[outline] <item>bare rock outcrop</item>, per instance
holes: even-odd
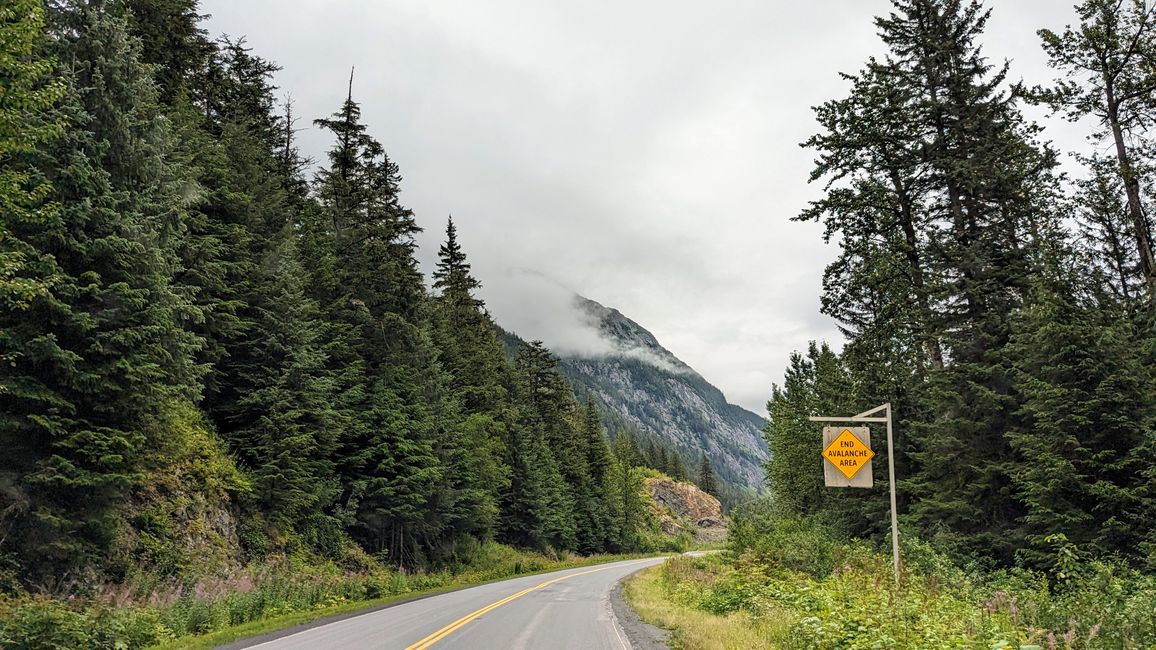
[[[655,504],[655,513],[665,534],[676,535],[685,531],[692,532],[697,541],[706,542],[720,541],[725,538],[727,530],[719,500],[690,483],[681,482],[665,477],[647,477],[644,482],[644,488]]]

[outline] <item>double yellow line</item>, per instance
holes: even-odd
[[[531,592],[538,590],[566,579],[609,569],[619,565],[611,565],[576,573],[570,574],[549,580],[511,595],[464,616],[424,638],[406,648],[406,650],[425,650],[455,631],[481,616]],[[642,560],[634,563],[646,561]]]

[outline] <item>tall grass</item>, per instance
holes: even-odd
[[[716,626],[741,626],[758,637],[755,646],[791,650],[843,650],[941,648],[964,648],[1040,650],[1142,650],[1156,648],[1156,579],[1118,563],[1075,557],[1059,536],[1056,551],[1066,563],[1062,578],[1021,570],[994,571],[967,570],[926,544],[908,537],[903,549],[906,566],[897,591],[889,557],[864,543],[839,541],[821,528],[797,521],[778,521],[755,535],[740,535],[727,553],[699,558],[675,557],[658,569],[654,581],[666,601],[683,608],[684,614],[666,622],[679,631],[687,649],[717,647],[710,640],[696,645],[687,625],[702,625],[702,613]],[[719,632],[712,636],[724,639],[729,633]]]

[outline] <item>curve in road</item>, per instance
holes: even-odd
[[[308,629],[249,647],[262,650],[362,649],[401,650],[513,650],[545,648],[564,650],[622,650],[631,648],[611,610],[609,594],[615,584],[636,570],[662,562],[663,557],[626,561],[523,577],[482,585],[410,602]]]

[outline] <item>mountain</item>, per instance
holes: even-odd
[[[761,432],[767,421],[740,406],[728,403],[722,392],[658,342],[653,334],[617,310],[576,294],[573,302],[575,309],[588,326],[596,330],[608,349],[598,354],[571,354],[561,351],[561,367],[580,399],[590,395],[604,407],[608,427],[613,435],[624,426],[630,426],[681,452],[692,468],[704,452],[710,458],[721,481],[734,487],[759,490],[763,481],[763,464],[769,455]]]

